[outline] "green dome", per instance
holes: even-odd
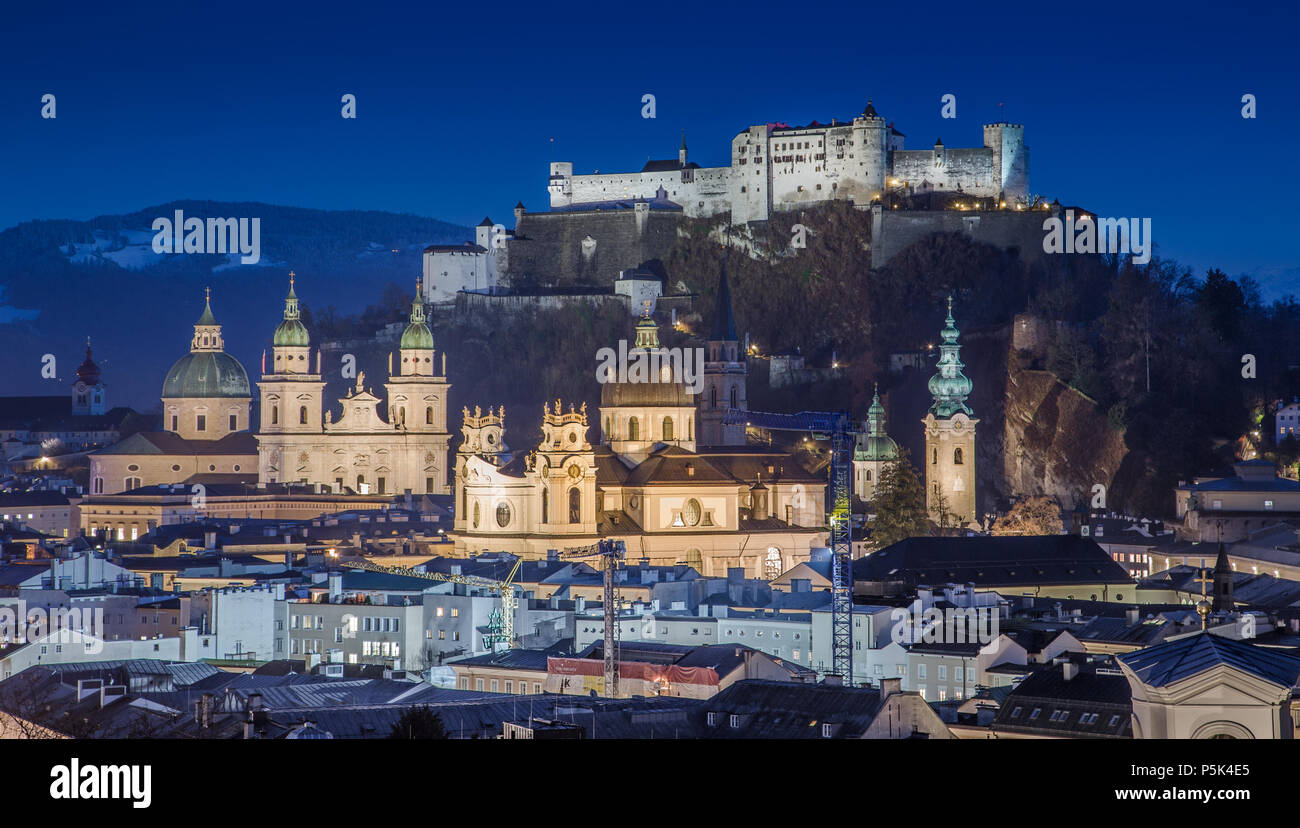
[[[426,317],[423,304],[421,282],[417,280],[416,290],[412,303],[412,308],[410,316],[410,323],[402,335],[399,347],[404,350],[410,349],[433,350],[434,346],[432,331],[426,323]]]
[[[177,361],[166,374],[161,398],[251,398],[249,379],[243,367],[235,358],[222,351],[193,351]]]
[[[432,332],[424,322],[409,324],[400,339],[400,349],[417,349],[432,350],[434,345]]]
[[[289,294],[286,296],[283,320],[276,329],[273,339],[273,345],[277,347],[305,347],[309,345],[310,339],[307,329],[300,320],[299,301],[294,288],[294,280],[295,274],[291,270]]]
[[[898,456],[898,447],[895,441],[885,433],[885,410],[880,400],[877,387],[874,393],[872,405],[868,408],[867,425],[867,433],[859,437],[855,445],[853,460],[871,462],[896,460]]]
[[[309,335],[307,330],[300,320],[296,319],[284,319],[277,327],[274,334],[273,345],[277,347],[283,347],[298,346],[305,347],[309,345]]]

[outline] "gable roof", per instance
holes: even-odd
[[[1164,687],[1194,676],[1220,665],[1225,665],[1284,687],[1295,687],[1300,676],[1300,657],[1206,632],[1198,633],[1120,656],[1119,660],[1141,683],[1154,687]]]
[[[916,537],[903,540],[853,563],[853,576],[858,581],[902,581],[913,585],[955,583],[972,583],[982,587],[1009,587],[1054,584],[1134,584],[1130,575],[1092,539],[1069,535],[1036,536]]]

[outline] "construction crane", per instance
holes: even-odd
[[[562,559],[580,559],[600,556],[602,560],[603,578],[604,650],[604,685],[605,695],[610,698],[618,698],[619,674],[619,648],[620,626],[618,622],[615,592],[615,573],[619,563],[626,559],[626,547],[624,541],[610,540],[601,540],[596,545],[559,551],[558,556]]]
[[[851,439],[855,433],[850,430],[848,415],[842,412],[801,412],[797,414],[783,414],[726,409],[722,419],[723,424],[744,424],[772,430],[810,432],[814,439],[828,439],[830,443],[829,479],[832,493],[832,504],[828,516],[832,565],[832,669],[847,687],[853,684],[852,657],[852,552],[850,519],[852,486],[851,463]]]
[[[490,649],[501,642],[514,649],[517,643],[514,634],[514,611],[518,604],[517,592],[523,589],[513,582],[523,561],[520,557],[515,562],[508,575],[503,581],[478,576],[420,572],[411,568],[379,565],[365,560],[344,565],[352,568],[476,587],[499,593],[501,597],[500,623],[491,625],[484,639],[485,645]]]

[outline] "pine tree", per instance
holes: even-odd
[[[439,713],[435,713],[428,705],[409,708],[393,726],[389,738],[393,739],[447,739],[443,722]]]
[[[924,488],[916,471],[910,462],[906,451],[900,448],[898,458],[882,470],[872,503],[872,508],[876,516],[871,522],[872,542],[878,550],[906,538],[928,535],[930,528],[927,518]]]

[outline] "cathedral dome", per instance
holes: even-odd
[[[696,403],[695,395],[691,394],[689,387],[679,379],[669,381],[649,382],[608,382],[603,384],[601,390],[601,407],[693,407]]]
[[[251,396],[249,380],[243,367],[235,358],[221,351],[198,351],[185,355],[173,365],[166,375],[161,396],[165,398],[246,398]]]
[[[165,377],[161,397],[165,399],[184,398],[251,398],[249,381],[243,366],[233,357],[225,353],[220,327],[210,309],[210,291],[203,313],[196,323],[190,352],[175,363]]]

